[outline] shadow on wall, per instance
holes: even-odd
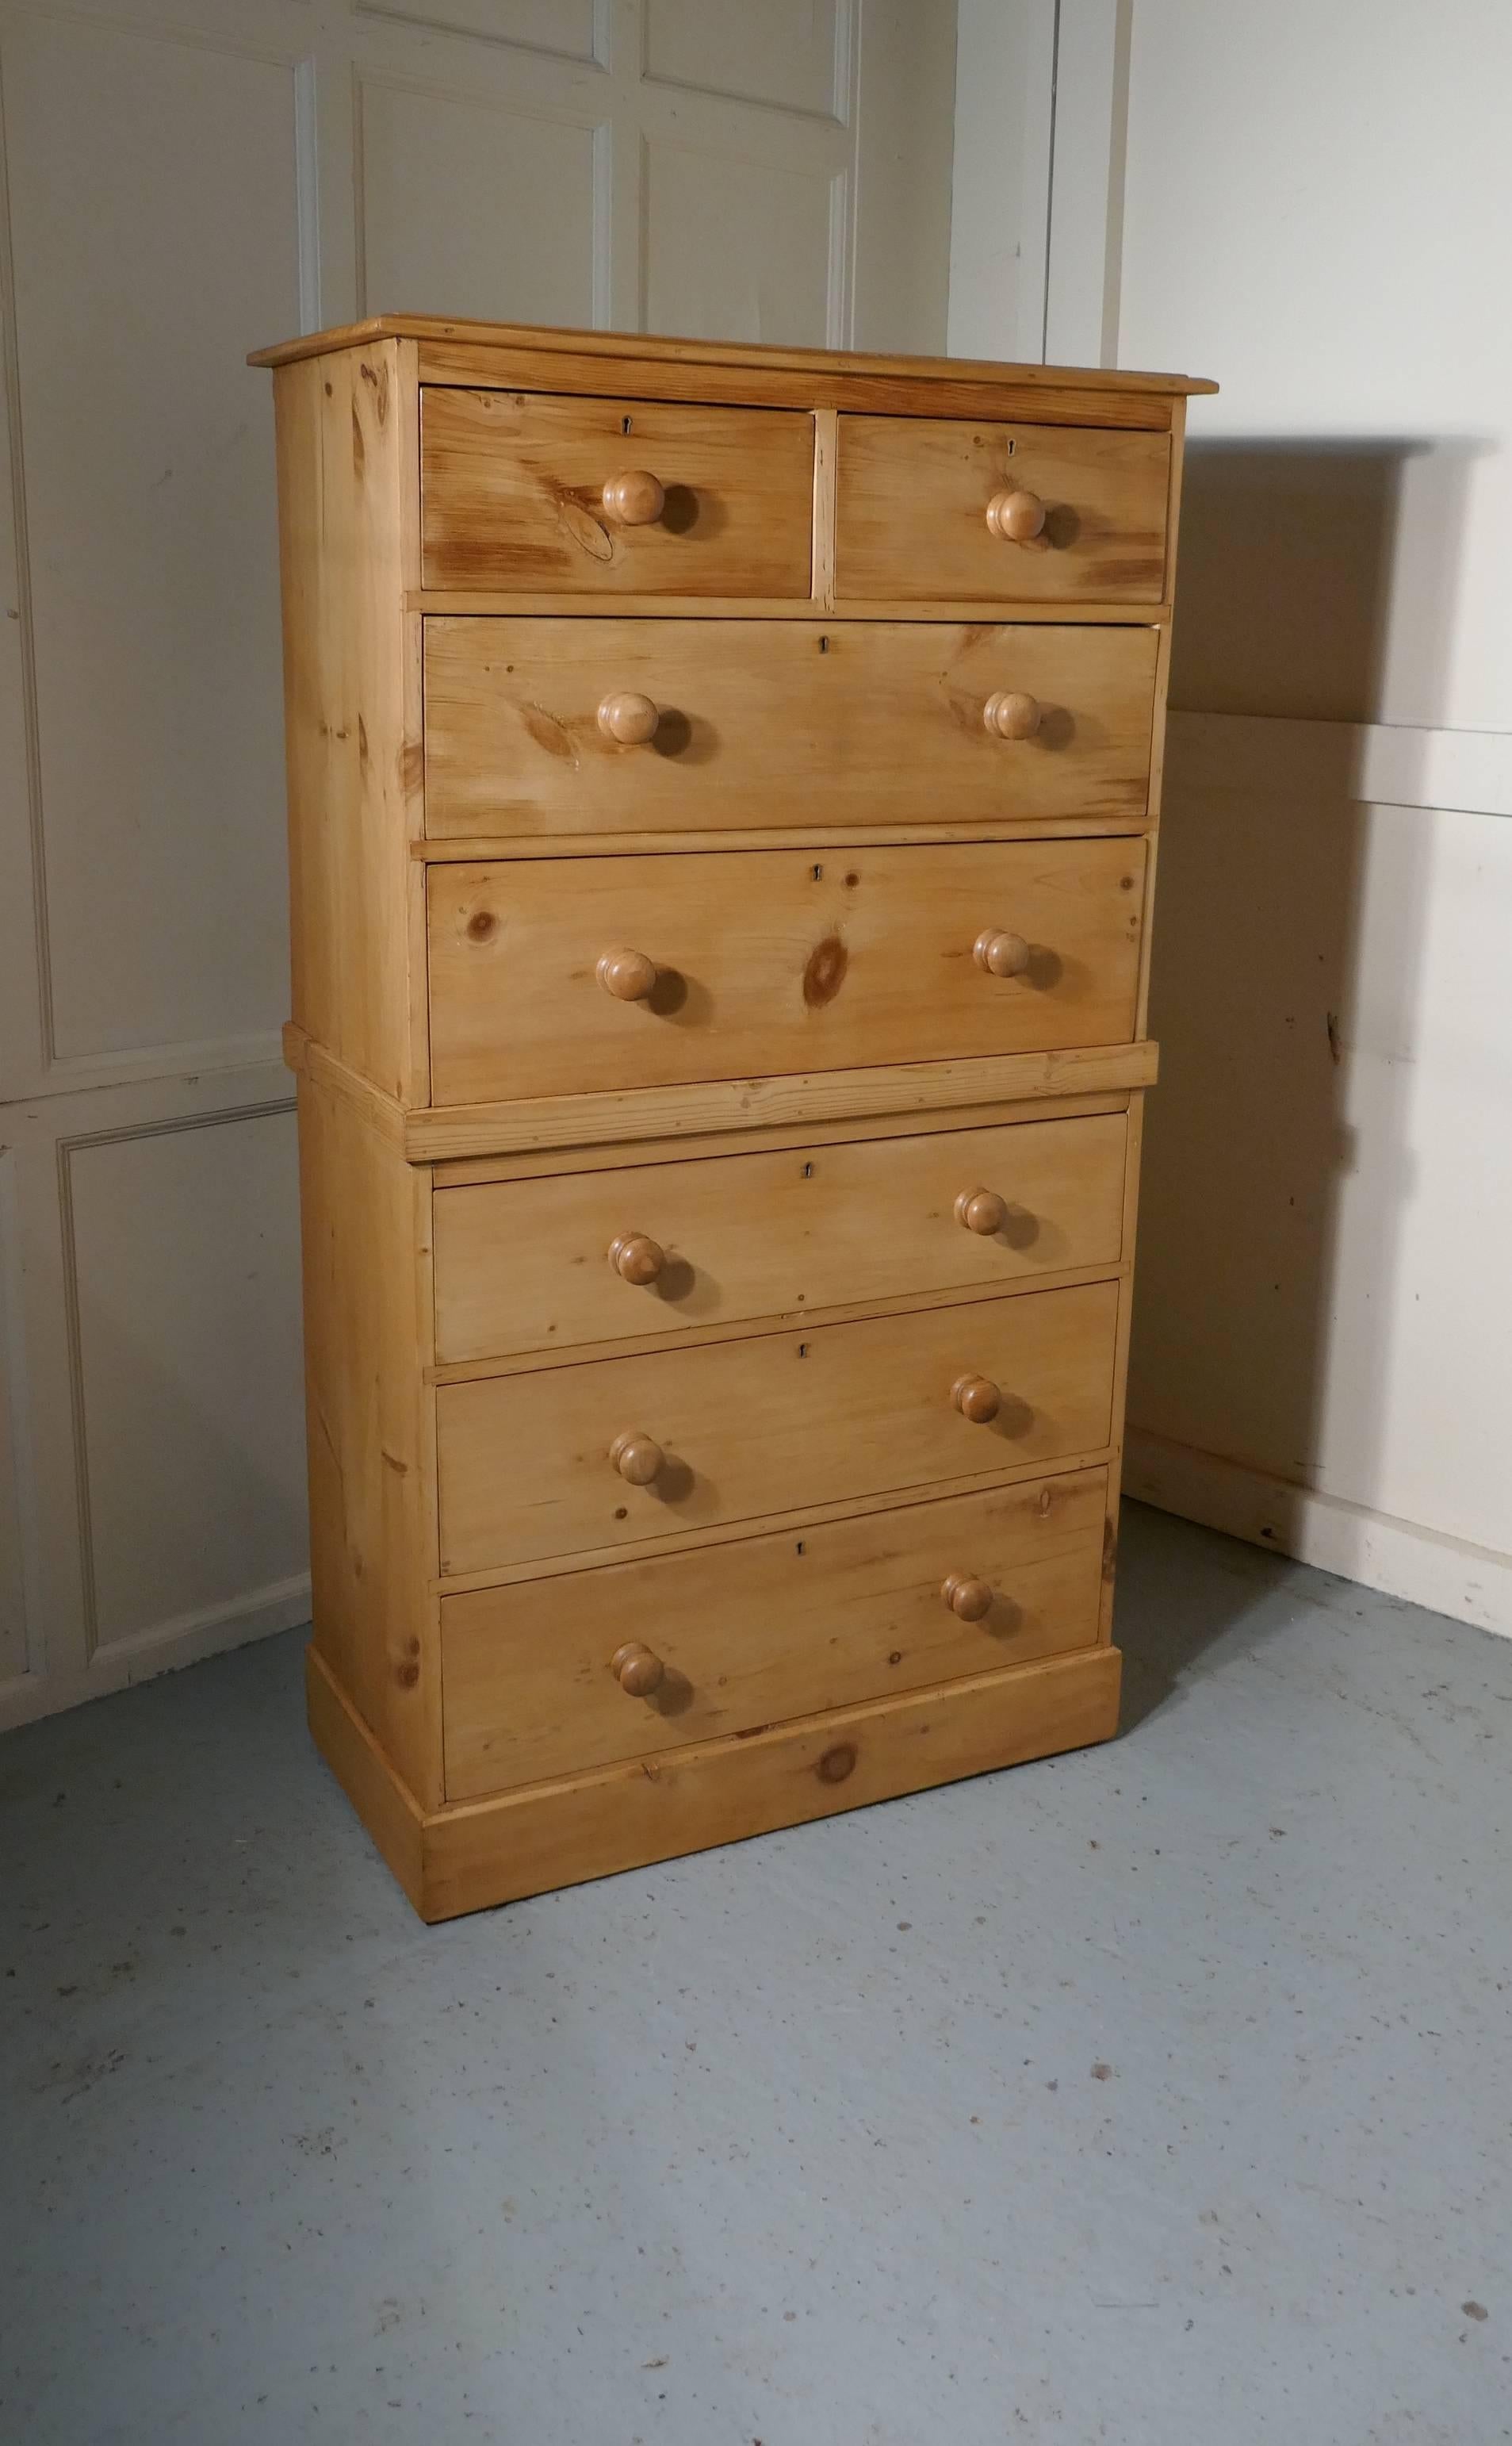
[[[1129,1493],[1294,1552],[1301,1490],[1316,1488],[1370,1507],[1380,1477],[1400,1217],[1414,1187],[1407,1103],[1422,952],[1431,821],[1420,810],[1366,808],[1353,798],[1354,724],[1440,721],[1465,495],[1475,446],[1406,440],[1247,442],[1191,448],[1184,501],[1150,1015],[1163,1070],[1148,1117],[1129,1396]]]

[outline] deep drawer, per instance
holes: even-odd
[[[836,588],[838,599],[1111,602],[1158,602],[1163,595],[1170,441],[1167,435],[965,421],[842,415],[838,423]]]
[[[426,831],[435,837],[763,829],[794,824],[958,823],[1057,817],[1138,817],[1147,807],[1157,636],[1145,628],[731,620],[440,617],[424,621]]]
[[[433,1212],[438,1359],[449,1363],[566,1347],[954,1289],[987,1289],[1037,1272],[1117,1263],[1121,1251],[1127,1122],[1121,1113],[679,1160],[439,1190]]]
[[[441,1611],[446,1787],[453,1800],[697,1742],[893,1693],[914,1690],[1095,1644],[1102,1585],[1107,1478],[1100,1469],[780,1533],[442,1599]]]
[[[421,545],[423,583],[434,590],[499,589],[529,593],[807,596],[812,589],[812,420],[805,413],[430,386],[421,392]]]
[[[441,1569],[452,1575],[621,1546],[709,1526],[1009,1470],[1023,1464],[1098,1453],[1109,1443],[1118,1286],[1106,1282],[858,1323],[442,1385],[437,1395]]]
[[[432,1100],[441,1104],[1128,1042],[1134,1033],[1145,844],[1115,838],[828,852],[744,852],[436,865],[427,873]]]

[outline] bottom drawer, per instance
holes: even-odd
[[[915,1502],[849,1520],[444,1598],[441,1616],[447,1797],[458,1800],[1092,1646],[1097,1640],[1108,1475],[1100,1468],[943,1500]]]

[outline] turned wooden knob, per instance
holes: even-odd
[[[631,526],[647,525],[657,522],[663,515],[665,501],[664,488],[653,473],[644,470],[630,470],[613,477],[604,484],[601,499],[606,513],[618,523]]]
[[[961,1226],[979,1236],[993,1236],[1002,1230],[1008,1218],[1006,1202],[993,1191],[980,1187],[971,1191],[963,1191],[958,1195],[954,1206],[955,1217]]]
[[[1041,717],[1040,706],[1033,696],[1021,691],[1000,690],[989,696],[983,706],[983,726],[995,736],[1009,740],[1025,740],[1033,737],[1039,728]]]
[[[986,509],[986,521],[992,534],[1001,539],[1018,542],[1031,541],[1041,534],[1046,520],[1046,506],[1037,496],[1027,490],[1001,491],[993,497]]]
[[[1025,972],[1031,961],[1031,947],[1025,939],[1013,932],[997,929],[984,929],[974,943],[973,955],[978,965],[988,973],[999,978],[1013,978]]]
[[[595,974],[602,988],[614,998],[626,1003],[648,1000],[655,988],[658,973],[655,963],[642,952],[630,948],[603,952],[596,964]]]
[[[988,1615],[994,1600],[994,1591],[989,1582],[969,1574],[950,1572],[941,1588],[943,1600],[957,1617],[967,1622],[980,1622]]]
[[[609,1458],[623,1479],[631,1485],[645,1486],[654,1480],[663,1464],[664,1455],[659,1444],[648,1436],[639,1432],[625,1432],[617,1437],[609,1449]]]
[[[642,1288],[655,1282],[662,1272],[665,1263],[665,1253],[659,1244],[645,1234],[635,1232],[618,1234],[609,1246],[608,1256],[612,1267],[625,1282]]]
[[[662,1660],[642,1642],[632,1641],[622,1644],[610,1660],[611,1669],[625,1694],[637,1697],[648,1696],[658,1688],[664,1677],[664,1667]]]
[[[626,690],[610,693],[601,702],[597,713],[598,724],[603,734],[620,743],[638,744],[648,743],[655,735],[660,718],[658,709],[653,700],[639,692]]]
[[[951,1389],[951,1402],[966,1420],[974,1423],[988,1423],[998,1415],[1001,1399],[999,1387],[989,1380],[973,1372],[957,1379]]]

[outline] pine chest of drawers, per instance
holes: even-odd
[[[386,318],[262,352],[276,373],[293,928],[291,1063],[299,1082],[314,1613],[308,1688],[313,1733],[414,1904],[434,1919],[1106,1738],[1115,1730],[1120,1663],[1109,1628],[1142,1093],[1155,1075],[1143,1018],[1181,447],[1187,381],[828,354]]]

